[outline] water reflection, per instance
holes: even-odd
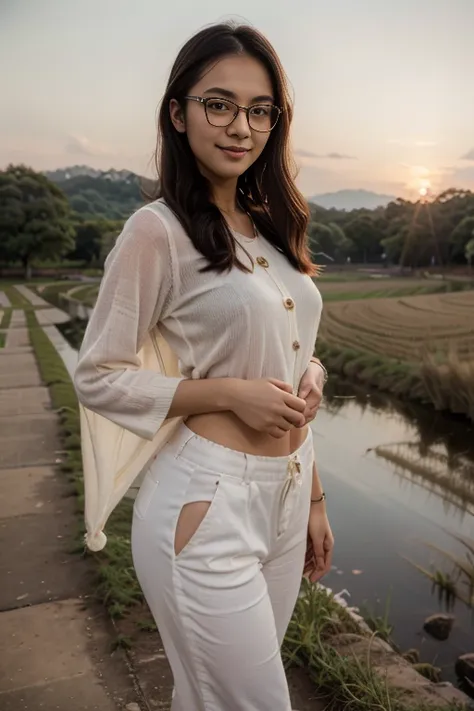
[[[467,607],[458,600],[453,604],[456,623],[448,642],[439,642],[427,636],[422,629],[428,615],[445,610],[444,601],[430,580],[408,561],[412,561],[427,571],[443,570],[446,575],[453,570],[451,555],[461,558],[467,553],[456,535],[474,541],[474,441],[472,424],[463,419],[451,417],[342,382],[331,383],[326,393],[326,403],[314,423],[316,459],[328,497],[328,508],[336,539],[335,568],[327,578],[327,585],[337,591],[346,587],[351,593],[351,604],[384,610],[387,598],[391,595],[390,621],[394,626],[394,641],[404,650],[414,646],[420,649],[423,661],[435,662],[444,669],[444,678],[455,682],[454,663],[459,654],[474,651],[473,617]]]

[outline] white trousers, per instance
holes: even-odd
[[[175,687],[172,711],[292,711],[280,649],[299,591],[304,561],[311,492],[313,446],[311,430],[299,449],[290,456],[278,457],[254,456],[231,450],[196,435],[183,424],[153,462],[145,477],[135,502],[132,535],[133,561],[142,590],[156,622],[173,672]],[[198,501],[212,502],[203,520],[185,548],[175,555],[174,536],[179,515],[183,505]]]

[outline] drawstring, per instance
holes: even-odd
[[[287,467],[287,476],[282,491],[280,502],[280,528],[279,533],[281,534],[286,526],[287,520],[286,503],[291,490],[298,486],[302,486],[301,465],[298,455],[294,455],[289,459]]]

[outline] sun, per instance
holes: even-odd
[[[418,190],[418,192],[421,198],[423,198],[427,197],[429,193],[431,188],[431,184],[429,180],[427,179],[422,179],[420,182],[420,186]]]

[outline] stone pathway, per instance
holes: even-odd
[[[0,291],[0,307],[4,308],[8,308],[12,306],[9,299],[6,293],[2,291]]]
[[[15,289],[26,299],[35,307],[45,307],[51,305],[41,297],[24,285],[15,285]]]
[[[42,383],[28,336],[23,312],[15,309],[4,348],[0,350],[0,576],[0,708],[4,711],[94,711],[116,711],[125,707],[140,711],[122,651],[111,655],[109,634],[102,609],[84,601],[91,591],[90,561],[70,553],[77,529],[74,498],[66,477],[57,471],[56,465],[60,458],[56,414],[52,411],[48,390]]]

